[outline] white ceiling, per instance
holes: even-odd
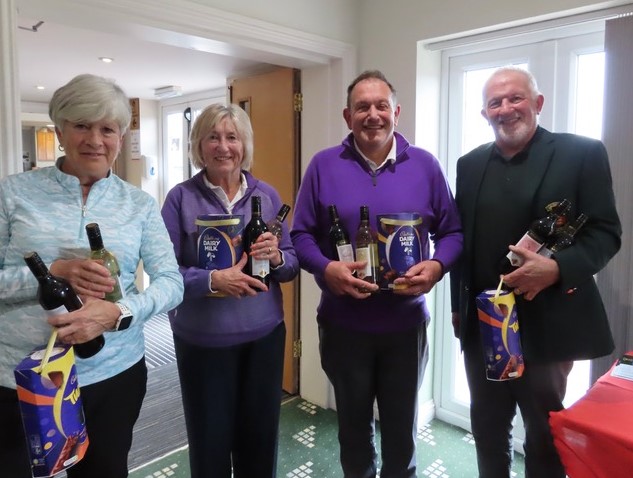
[[[30,31],[41,19],[17,15],[17,43],[19,54],[20,95],[23,102],[35,102],[48,103],[54,91],[79,73],[91,73],[114,79],[124,89],[128,96],[144,99],[155,99],[153,89],[170,85],[181,86],[184,95],[211,89],[224,87],[226,78],[262,66],[260,62],[145,41],[123,35],[112,34],[53,23],[46,21],[34,31]],[[98,57],[110,57],[115,60],[109,64],[102,63]],[[45,86],[45,90],[36,90],[37,85]]]

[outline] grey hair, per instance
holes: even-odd
[[[385,75],[379,70],[365,70],[353,80],[350,84],[347,89],[347,93],[346,104],[347,108],[351,108],[351,98],[352,92],[355,86],[362,81],[369,80],[376,80],[384,82],[390,89],[392,104],[396,106],[397,100],[396,95],[396,91],[392,84],[388,81]]]
[[[72,123],[87,122],[91,123],[102,120],[114,120],[118,125],[122,135],[126,132],[131,120],[131,110],[129,99],[125,93],[113,80],[90,74],[83,74],[75,77],[66,84],[55,91],[49,105],[49,115],[56,127],[61,130],[67,120]]]
[[[482,93],[482,97],[484,108],[486,104],[486,91],[491,80],[498,75],[505,73],[517,73],[523,76],[527,81],[528,87],[533,100],[541,94],[536,79],[532,73],[525,69],[514,65],[506,65],[495,70],[485,83]]]
[[[203,140],[219,123],[225,119],[229,119],[234,125],[240,140],[243,144],[244,152],[241,169],[249,171],[253,163],[253,131],[250,119],[247,113],[239,106],[235,104],[230,104],[226,106],[217,102],[205,108],[196,119],[192,128],[190,136],[190,142],[191,146],[190,155],[191,162],[197,169],[204,169],[204,160],[202,156],[201,145]]]

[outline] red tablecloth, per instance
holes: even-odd
[[[612,376],[611,369],[597,381],[587,394],[569,408],[561,411],[550,413],[550,424],[555,443],[569,478],[633,478],[633,381]]]

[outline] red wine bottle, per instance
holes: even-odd
[[[525,248],[536,253],[542,248],[548,238],[554,233],[557,221],[569,212],[571,205],[570,200],[564,199],[553,207],[547,216],[534,220],[530,225],[528,230],[516,244],[517,246]],[[509,252],[500,265],[500,272],[505,274],[521,266],[523,263],[522,257],[513,252]]]
[[[574,244],[575,237],[578,232],[585,224],[588,218],[587,214],[581,213],[572,224],[565,225],[555,232],[553,236],[552,235],[538,253],[546,257],[550,257],[555,253]]]
[[[270,277],[270,263],[268,259],[256,259],[250,255],[252,246],[257,240],[261,234],[269,230],[261,215],[261,198],[258,196],[251,196],[251,219],[244,229],[243,238],[244,236],[244,251],[249,255],[247,263],[245,267],[245,272],[268,286]]]
[[[40,304],[46,312],[48,316],[53,316],[74,311],[80,309],[83,305],[80,299],[68,281],[64,278],[52,275],[40,257],[36,252],[29,252],[23,258],[31,271],[37,279],[39,283],[37,297]],[[102,334],[87,342],[73,345],[76,355],[81,358],[88,358],[93,356],[103,348],[105,340]]]
[[[354,252],[350,241],[348,232],[341,223],[336,206],[334,205],[328,206],[331,225],[328,235],[332,251],[332,257],[336,260],[344,262],[354,262]]]

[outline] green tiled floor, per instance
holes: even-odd
[[[278,469],[277,478],[332,478],[341,476],[338,454],[336,415],[334,411],[323,409],[299,398],[295,398],[282,405],[280,432]],[[417,453],[418,476],[433,478],[472,478],[476,476],[475,452],[471,434],[463,430],[434,419],[430,424],[419,430]],[[129,478],[189,478],[189,468],[186,448],[132,472]],[[524,478],[522,456],[516,453],[513,477]]]

